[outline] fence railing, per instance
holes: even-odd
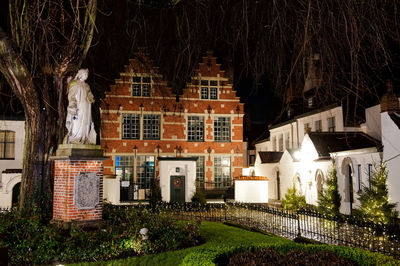
[[[232,222],[266,231],[286,238],[293,239],[300,236],[315,240],[323,243],[356,247],[393,256],[400,259],[400,225],[390,226],[376,224],[349,216],[332,217],[326,216],[314,210],[306,210],[290,211],[272,207],[267,205],[230,203],[200,205],[192,203],[160,203],[153,211],[171,215],[179,219],[194,220],[198,219],[207,221]]]

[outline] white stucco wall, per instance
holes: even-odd
[[[340,192],[342,198],[340,211],[346,214],[350,214],[350,201],[346,199],[347,184],[346,173],[343,166],[347,164],[343,162],[347,159],[347,163],[351,161],[352,173],[353,195],[354,201],[352,205],[352,209],[357,208],[360,206],[357,193],[359,190],[359,182],[358,178],[360,176],[361,186],[369,186],[368,177],[368,164],[379,164],[381,159],[380,154],[375,148],[371,148],[373,149],[357,150],[337,153],[332,155],[336,158],[337,171],[339,194]],[[358,170],[358,165],[361,165],[360,172]]]
[[[382,134],[381,126],[381,122],[380,105],[375,105],[365,110],[366,118],[365,129],[365,133],[375,138],[376,139],[381,140]]]
[[[120,204],[120,181],[118,176],[114,178],[103,177],[103,198],[112,204]]]
[[[384,147],[383,160],[387,162],[388,178],[389,201],[391,202],[398,203],[397,208],[400,212],[400,146],[400,130],[390,117],[387,112],[381,113],[382,137],[382,143]]]
[[[0,208],[7,208],[11,207],[12,201],[12,190],[15,185],[20,182],[21,178],[21,174],[3,174],[2,172],[7,169],[22,169],[23,159],[23,154],[25,138],[25,121],[11,120],[0,120],[0,130],[9,130],[15,132],[15,159],[8,159],[0,160]]]
[[[25,136],[25,121],[5,120],[0,120],[0,130],[9,130],[15,132],[15,158],[11,160],[0,160],[0,190],[4,183],[2,179],[2,172],[6,169],[22,169],[23,155]]]
[[[191,161],[185,160],[179,161],[174,159],[172,160],[159,160],[160,178],[160,184],[161,190],[162,200],[166,202],[170,202],[170,177],[175,175],[180,176],[185,175],[185,202],[190,202],[196,190],[195,180],[196,178],[196,161]],[[176,168],[180,168],[180,172],[176,172]]]
[[[254,203],[268,203],[268,180],[235,180],[235,202]]]
[[[314,114],[303,117],[298,118],[299,136],[300,143],[302,143],[305,134],[304,129],[304,124],[309,123],[312,131],[315,131],[315,122],[319,120],[321,120],[322,126],[322,131],[327,133],[328,129],[328,118],[331,117],[335,117],[335,131],[344,131],[344,127],[342,107],[338,106],[331,109]]]
[[[21,174],[19,173],[11,173],[7,174],[3,174],[2,176],[3,180],[3,186],[1,190],[0,191],[0,208],[11,208],[12,204],[12,194],[14,186],[18,183],[21,182]]]

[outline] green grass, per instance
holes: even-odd
[[[399,261],[395,260],[390,257],[362,250],[339,246],[321,245],[309,245],[294,243],[294,242],[280,237],[262,234],[257,232],[253,232],[236,227],[225,225],[220,223],[206,222],[202,222],[201,227],[201,234],[206,243],[198,246],[180,250],[150,255],[135,257],[104,262],[87,263],[73,264],[76,265],[214,265],[224,261],[232,255],[236,253],[248,250],[255,250],[265,248],[273,248],[283,254],[293,249],[299,249],[306,250],[310,252],[316,252],[320,250],[328,250],[338,254],[344,258],[350,259],[356,262],[360,265],[400,265]]]
[[[201,227],[201,234],[206,243],[198,246],[180,250],[156,254],[150,255],[116,260],[99,263],[100,262],[92,263],[88,263],[72,264],[75,265],[149,265],[177,265],[181,264],[187,255],[199,251],[213,250],[217,246],[223,244],[228,246],[230,242],[236,246],[241,245],[246,246],[250,244],[263,243],[274,243],[279,242],[286,243],[292,241],[277,237],[273,237],[254,232],[250,232],[242,229],[218,223],[210,222],[202,222]]]

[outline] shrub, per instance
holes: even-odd
[[[363,186],[362,191],[359,193],[360,209],[361,212],[367,220],[375,223],[392,224],[396,223],[398,212],[395,208],[396,208],[396,203],[390,203],[389,198],[387,184],[388,173],[386,169],[386,164],[382,161],[379,166],[374,165],[374,169],[371,176],[370,181],[370,186]]]
[[[201,205],[205,205],[207,202],[206,197],[204,193],[199,186],[196,186],[196,191],[191,200],[192,202],[199,203]]]
[[[69,229],[61,229],[51,224],[40,216],[41,211],[33,211],[29,217],[16,209],[0,214],[0,246],[7,246],[9,250],[10,264],[48,264],[56,262],[96,261],[140,254],[147,254],[192,246],[199,243],[200,237],[199,223],[193,222],[181,222],[162,215],[152,213],[140,205],[136,208],[112,206],[104,203],[104,224],[97,230],[85,230],[73,224]],[[148,228],[148,239],[144,239],[139,232],[142,227]]]
[[[334,158],[332,162],[331,168],[328,174],[325,187],[322,192],[319,196],[318,203],[318,207],[320,211],[326,215],[333,216],[340,216],[341,196],[338,187],[337,171]]]
[[[288,189],[287,194],[286,192],[285,197],[282,201],[285,210],[295,210],[306,207],[306,203],[305,196],[298,193],[297,194],[296,188],[293,184],[293,187]]]

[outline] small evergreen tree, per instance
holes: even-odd
[[[327,215],[333,216],[337,216],[340,214],[341,196],[338,189],[338,183],[336,166],[334,158],[332,161],[332,165],[327,177],[326,181],[326,185],[322,192],[319,196],[318,201],[318,207],[319,211]]]
[[[398,211],[395,210],[396,204],[394,203],[389,203],[387,183],[388,172],[387,172],[385,163],[381,162],[378,166],[374,164],[374,169],[370,178],[370,186],[364,186],[359,194],[359,200],[361,205],[360,210],[365,217],[369,220],[375,223],[382,223],[386,224],[394,222],[398,216]]]
[[[150,205],[154,207],[158,204],[156,203],[162,202],[161,188],[160,187],[159,181],[158,179],[153,181],[151,188],[151,195],[149,201]]]
[[[284,199],[282,199],[282,203],[285,210],[296,210],[300,208],[302,208],[306,206],[306,203],[305,196],[300,194],[296,191],[296,188],[294,184],[293,187],[288,189],[287,193],[285,195]]]

